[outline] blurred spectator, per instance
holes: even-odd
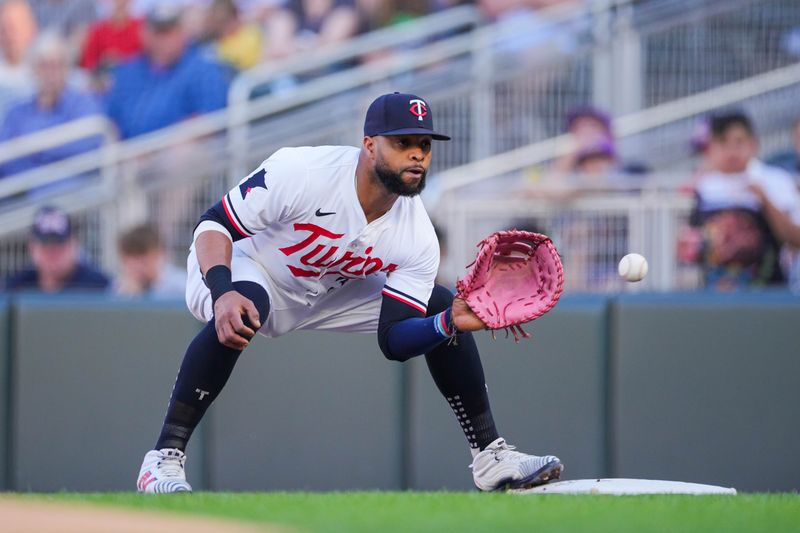
[[[206,37],[213,42],[219,58],[237,70],[243,70],[253,67],[261,61],[263,46],[261,31],[259,27],[242,21],[239,10],[234,0],[214,0],[208,11],[206,21]]]
[[[0,142],[69,122],[73,120],[95,114],[103,114],[101,109],[92,96],[67,86],[67,77],[69,68],[63,39],[55,33],[46,32],[39,38],[32,51],[31,58],[37,85],[37,92],[32,98],[10,107],[0,127]],[[95,148],[101,144],[101,139],[95,136],[48,149],[3,163],[0,167],[0,178],[58,161]]]
[[[589,145],[583,147],[576,152],[574,170],[578,175],[588,178],[586,182],[596,177],[608,181],[609,177],[614,174],[617,164],[617,154],[616,149],[613,143],[610,139],[596,141]]]
[[[358,29],[358,17],[352,0],[292,0],[287,5],[283,12],[289,15],[283,19],[289,26],[289,30],[293,37],[292,41],[288,44],[287,55],[320,48],[345,41],[355,35]],[[285,29],[280,33],[287,33]]]
[[[101,93],[105,92],[109,83],[108,74],[111,67],[136,55],[141,49],[141,19],[132,16],[130,9],[130,0],[112,0],[112,10],[109,16],[95,23],[90,27],[81,52],[79,64],[83,68],[91,72],[95,89]]]
[[[164,244],[157,230],[152,226],[146,224],[135,227],[121,235],[118,242],[118,247],[121,266],[121,273],[114,285],[114,291],[119,294],[131,296],[176,297],[184,297],[187,276],[185,270],[178,268],[167,261]]]
[[[250,22],[262,27],[266,24],[268,19],[286,5],[287,0],[238,0],[237,5],[240,9],[243,18],[246,22]]]
[[[280,60],[288,57],[296,52],[295,36],[297,27],[297,23],[294,12],[287,8],[288,1],[276,9],[271,11],[268,16],[264,18],[262,22],[264,46],[262,55],[265,60]]]
[[[427,0],[417,0],[402,2],[394,0],[354,0],[358,18],[357,33],[362,34],[409,22],[432,13],[438,9]],[[418,48],[432,41],[456,35],[459,31],[450,29],[435,36],[422,38],[416,41],[412,40],[407,41],[404,45],[378,50],[362,55],[360,59],[361,63],[366,63],[383,59],[401,51]]]
[[[589,17],[574,17],[562,22],[553,22],[543,11],[554,8],[577,13],[586,12],[587,4],[584,0],[478,0],[479,7],[485,18],[497,24],[500,29],[493,45],[496,50],[517,60],[539,61],[543,58],[550,60],[555,56],[568,54],[576,50],[581,36],[590,30]]]
[[[396,7],[396,1],[376,0],[355,0],[359,20],[357,31],[359,34],[377,30],[390,25],[392,23]]]
[[[579,147],[590,145],[598,141],[613,139],[613,135],[610,116],[605,112],[597,108],[588,106],[574,108],[567,113],[566,120],[566,130],[574,136]]]
[[[709,145],[711,138],[710,124],[708,117],[704,117],[695,124],[690,135],[690,148],[692,155],[700,155],[704,154]]]
[[[157,7],[178,7],[185,11],[192,3],[197,4],[205,8],[210,4],[210,0],[132,0],[132,13],[137,17],[143,17]]]
[[[593,107],[579,107],[568,113],[565,128],[572,136],[569,153],[555,161],[551,169],[542,176],[541,182],[528,184],[523,193],[533,199],[546,200],[549,206],[558,201],[568,207],[570,202],[588,195],[631,193],[641,190],[641,178],[620,160],[615,142],[610,118],[605,112]],[[628,252],[629,223],[626,216],[609,213],[599,216],[576,212],[566,208],[551,218],[549,226],[543,231],[556,241],[565,261],[565,267],[570,275],[568,282],[569,290],[616,290],[620,283],[616,271],[618,259]],[[540,220],[517,220],[516,225],[524,227],[541,227]]]
[[[782,168],[791,173],[796,178],[800,176],[800,119],[797,119],[793,125],[792,136],[793,148],[789,150],[774,155],[767,160],[769,164]]]
[[[566,119],[566,132],[572,135],[572,149],[565,155],[555,161],[547,177],[548,186],[562,184],[568,176],[575,174],[578,170],[578,160],[581,153],[585,154],[596,146],[603,143],[613,144],[613,135],[611,127],[611,120],[608,114],[596,108],[587,106],[574,109],[568,112]]]
[[[133,0],[132,11],[136,17],[146,17],[147,14],[156,9],[179,9],[182,13],[182,23],[184,31],[191,42],[200,39],[204,30],[206,11],[212,0]]]
[[[142,34],[143,52],[130,61],[115,68],[112,74],[112,85],[107,98],[108,114],[115,121],[123,138],[128,138],[168,126],[195,115],[223,108],[226,103],[229,74],[225,67],[204,52],[202,48],[190,46],[182,26],[180,8],[167,6],[156,8],[147,15]]]
[[[424,16],[434,11],[428,0],[409,0],[407,1],[399,1],[394,4],[393,14],[389,22],[392,25],[400,24],[411,21]]]
[[[98,270],[81,261],[79,244],[73,233],[70,218],[57,207],[48,206],[40,209],[35,215],[32,230],[28,244],[33,266],[8,279],[6,285],[7,290],[32,290],[50,293],[57,293],[69,290],[105,290],[109,284],[108,278]]]
[[[786,279],[780,256],[781,244],[800,246],[800,195],[790,177],[785,171],[765,164],[755,158],[758,152],[758,141],[750,119],[743,113],[732,111],[711,116],[709,123],[711,137],[705,152],[707,171],[698,178],[695,188],[696,204],[691,219],[692,228],[681,232],[679,244],[680,260],[700,263],[702,270],[706,287],[724,290],[737,288],[785,284]]]
[[[534,193],[553,193],[571,196],[604,189],[635,188],[640,185],[634,177],[649,170],[645,164],[621,161],[618,155],[610,117],[605,112],[593,107],[580,107],[570,111],[567,116],[566,123],[567,132],[571,134],[573,145],[569,153],[555,161],[540,187],[532,189]]]
[[[401,2],[393,0],[355,0],[355,4],[359,18],[358,33],[365,33],[393,25],[400,24],[413,20],[431,13],[436,10],[428,0],[414,0]]]
[[[28,3],[24,0],[6,0],[0,4],[0,119],[5,115],[5,111],[10,103],[28,96],[33,92],[33,78],[26,60],[27,53],[36,36],[37,30],[35,19]]]
[[[96,2],[92,0],[28,0],[33,10],[38,26],[42,30],[50,30],[59,32],[66,41],[69,48],[68,52],[72,53],[78,51],[84,41],[87,29],[97,18]]]

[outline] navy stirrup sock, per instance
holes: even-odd
[[[210,405],[219,394],[229,379],[241,351],[224,346],[219,342],[215,328],[215,323],[213,317],[194,338],[187,349],[176,380],[160,435],[154,449],[175,448],[184,451],[193,432]],[[266,291],[254,282],[237,282],[233,284],[237,291],[255,303],[263,325],[268,315],[269,303]],[[244,322],[248,327],[252,327],[245,315]]]
[[[474,455],[499,437],[492,415],[486,387],[484,373],[475,341],[471,333],[460,333],[457,343],[442,342],[426,354],[425,358],[431,375],[440,391],[453,410]],[[428,313],[431,315],[449,310],[453,297],[452,293],[441,285],[436,285],[428,305]]]

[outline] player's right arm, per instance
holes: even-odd
[[[253,302],[235,290],[231,275],[232,240],[221,231],[205,231],[197,236],[195,243],[195,250],[203,277],[211,292],[213,304],[215,327],[219,341],[227,347],[242,350],[248,346],[250,340],[261,326],[258,312]]]
[[[800,224],[796,224],[789,212],[782,209],[773,202],[762,186],[754,183],[750,185],[750,189],[758,198],[761,203],[767,222],[776,238],[782,243],[790,245],[794,247],[800,247]],[[794,191],[792,186],[786,196],[788,197],[793,196]],[[793,203],[790,199],[789,206]],[[800,200],[796,203],[800,204]]]
[[[234,349],[244,349],[260,326],[259,315],[253,302],[236,291],[233,285],[231,267],[233,242],[250,237],[267,228],[269,224],[292,216],[304,187],[305,168],[296,164],[284,151],[279,151],[234,187],[202,216],[194,234],[194,246],[200,268],[212,297],[216,332],[221,343]]]

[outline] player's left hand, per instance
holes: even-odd
[[[487,329],[486,325],[472,310],[463,299],[457,297],[453,299],[452,310],[452,316],[453,322],[459,332],[467,332]]]

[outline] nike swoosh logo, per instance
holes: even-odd
[[[334,213],[336,212],[324,212],[320,210],[322,209],[317,209],[315,213],[316,216],[321,217],[332,215],[336,214]]]

